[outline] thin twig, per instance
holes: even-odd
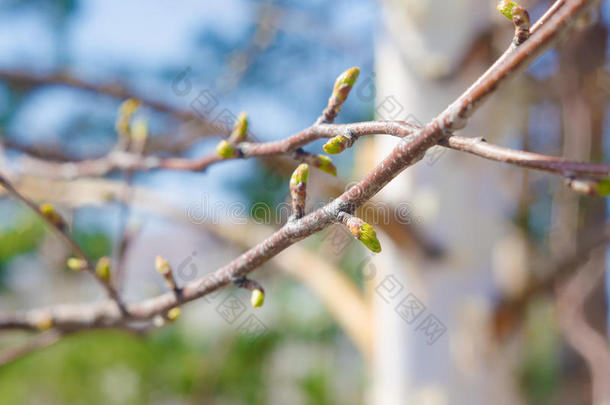
[[[121,312],[125,314],[125,307],[118,293],[113,286],[97,274],[93,264],[85,253],[68,232],[68,230],[62,227],[41,212],[40,208],[36,204],[21,193],[0,173],[0,185],[4,187],[8,192],[22,202],[52,228],[78,259],[82,260],[85,264],[85,270],[91,274],[107,292],[109,296],[117,305]]]
[[[559,174],[563,176],[580,175],[588,175],[604,177],[610,176],[610,164],[606,163],[596,163],[572,161],[563,158],[523,151],[516,150],[491,144],[480,138],[469,138],[458,136],[452,136],[441,141],[440,144],[455,150],[466,152],[486,159],[515,165],[528,168]]]
[[[173,170],[200,171],[204,170],[213,164],[228,160],[213,152],[205,157],[192,159],[182,158],[170,158],[142,157],[124,152],[114,152],[105,158],[66,163],[48,162],[40,159],[28,158],[24,165],[24,173],[54,178],[97,177],[102,176],[114,170],[148,170],[161,168]],[[610,163],[598,163],[571,161],[564,158],[517,150],[488,143],[482,138],[469,138],[455,135],[439,140],[439,145],[452,149],[469,153],[487,159],[543,171],[552,172],[563,176],[578,175],[588,175],[606,177],[610,176]],[[238,153],[230,159],[272,156],[288,154],[317,139],[327,139],[350,132],[355,140],[363,136],[379,134],[396,136],[401,138],[412,136],[419,128],[402,121],[375,121],[349,124],[323,124],[313,126],[282,141],[258,143],[242,143],[237,145]],[[307,152],[300,151],[295,158],[300,161],[308,161],[299,155]]]
[[[605,336],[592,327],[586,319],[584,312],[584,305],[587,298],[598,285],[604,274],[605,267],[599,262],[597,266],[584,266],[564,285],[558,289],[557,298],[557,310],[564,335],[569,343],[585,360],[591,373],[592,399],[591,403],[597,405],[605,405],[610,403],[610,347]],[[598,252],[603,257],[605,252]]]
[[[36,336],[26,343],[19,346],[6,349],[0,352],[0,366],[7,364],[30,353],[52,345],[60,340],[63,335],[60,331],[54,330],[48,330]]]
[[[27,86],[44,86],[55,85],[71,87],[97,94],[104,94],[117,99],[136,99],[155,110],[169,114],[183,121],[187,121],[202,118],[193,112],[188,110],[181,110],[158,101],[145,97],[130,90],[118,82],[104,83],[95,84],[65,73],[38,74],[6,69],[0,69],[0,79],[5,80],[9,82]]]

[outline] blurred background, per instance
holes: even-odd
[[[374,256],[337,225],[287,249],[252,275],[267,289],[264,308],[250,308],[248,291],[230,288],[186,305],[179,320],[141,335],[113,330],[74,333],[0,366],[0,404],[433,404],[576,404],[610,404],[610,358],[608,338],[608,211],[605,199],[579,195],[565,186],[561,178],[492,162],[458,152],[433,148],[419,164],[403,173],[358,214],[376,227],[384,252]],[[287,158],[237,160],[217,164],[203,172],[161,170],[131,173],[115,171],[99,176],[76,176],[72,162],[101,158],[115,150],[121,139],[114,127],[120,104],[129,97],[143,100],[134,117],[147,122],[150,132],[142,151],[144,155],[197,157],[212,152],[241,110],[249,113],[251,135],[262,141],[282,139],[312,124],[325,106],[336,76],[353,65],[361,68],[360,77],[336,122],[402,120],[422,124],[435,116],[481,74],[506,49],[513,36],[512,24],[496,11],[494,0],[276,1],[202,1],[2,0],[0,4],[0,170],[32,201],[53,203],[69,222],[73,236],[92,259],[110,255],[114,263],[113,277],[128,301],[140,300],[166,291],[153,265],[158,253],[170,261],[181,284],[210,273],[281,226],[287,218],[288,177],[297,163]],[[610,2],[604,1],[599,9],[577,23],[576,30],[501,90],[480,110],[462,134],[511,147],[586,161],[610,161],[610,136],[606,115],[610,81],[607,57]],[[7,311],[104,299],[104,292],[88,276],[67,270],[68,249],[31,212],[0,189],[0,310]],[[373,136],[333,159],[340,174],[335,178],[314,169],[308,188],[308,210],[321,206],[369,171],[397,141]],[[0,333],[0,351],[32,342],[34,333]],[[550,1],[523,1],[534,21],[549,7]],[[310,153],[322,153],[322,141],[306,146]]]

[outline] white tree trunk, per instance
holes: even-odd
[[[413,403],[420,404],[487,404],[491,395],[497,403],[518,404],[509,368],[491,351],[487,325],[491,291],[493,252],[497,242],[509,235],[512,251],[520,251],[519,237],[507,224],[507,211],[515,202],[501,178],[507,170],[504,166],[455,152],[438,153],[434,148],[423,160],[400,176],[382,191],[382,199],[396,203],[410,202],[420,226],[447,249],[447,257],[441,261],[427,261],[406,256],[399,246],[390,246],[387,237],[383,241],[384,251],[374,262],[379,272],[371,286],[374,299],[376,338],[373,372],[374,380],[370,402],[381,405]],[[487,0],[392,0],[385,3],[384,32],[378,41],[376,51],[377,119],[403,119],[425,123],[441,111],[485,70],[487,66],[476,66],[472,72],[442,80],[456,70],[478,34],[491,23],[495,3]],[[493,137],[482,129],[500,131],[503,124],[491,104],[478,112],[463,135]],[[396,311],[396,307],[411,292],[426,306],[421,315],[409,325]],[[446,332],[430,345],[422,322],[430,315],[435,316],[446,328]],[[389,274],[404,288],[391,302],[376,290]],[[378,136],[375,146],[378,161],[390,151],[397,140]]]

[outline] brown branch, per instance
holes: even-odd
[[[163,277],[168,288],[170,288],[178,298],[181,294],[181,289],[178,284],[174,276],[174,273],[168,261],[161,256],[157,255],[155,261],[155,267],[158,273]]]
[[[513,10],[513,17],[512,19],[515,26],[515,32],[513,42],[516,46],[520,45],[528,39],[530,35],[530,20],[529,13],[524,8],[518,7]]]
[[[458,136],[451,136],[441,141],[439,144],[452,149],[465,152],[490,160],[516,165],[522,167],[555,173],[565,176],[582,175],[586,175],[606,177],[610,176],[610,163],[597,163],[570,161],[563,158],[512,149],[487,143],[483,138],[469,138]]]
[[[590,236],[586,235],[580,242],[577,250],[548,264],[544,268],[536,269],[530,273],[543,275],[531,279],[526,288],[517,295],[504,297],[497,303],[494,316],[494,333],[498,338],[503,339],[520,323],[522,314],[527,305],[542,295],[550,292],[567,279],[577,270],[582,267],[590,260],[593,253],[606,247],[610,242],[610,222],[603,224],[601,232],[591,232]]]
[[[290,179],[290,190],[292,205],[292,213],[291,220],[300,218],[304,216],[307,191],[307,184],[309,173],[309,168],[307,164],[301,164],[295,170]]]
[[[56,329],[50,329],[42,332],[34,337],[29,341],[24,344],[7,348],[0,352],[0,366],[10,363],[33,352],[46,348],[55,344],[63,337],[76,333],[91,332],[96,330],[94,329],[81,330],[73,332],[69,331],[60,331]],[[152,323],[146,323],[128,327],[122,325],[113,329],[123,331],[137,337],[147,334],[154,326]]]
[[[277,7],[269,3],[262,3],[259,7],[256,19],[256,27],[254,33],[251,35],[249,43],[241,49],[233,51],[229,56],[224,71],[219,77],[217,81],[222,93],[228,92],[234,89],[244,77],[248,70],[260,55],[272,45],[276,37],[277,29],[278,29],[276,20],[281,17],[281,13],[276,9]]]
[[[342,271],[303,246],[297,244],[283,254],[276,256],[270,264],[277,270],[293,277],[317,294],[336,320],[345,330],[347,334],[366,357],[370,359],[372,348],[369,307],[354,281]],[[94,179],[81,179],[73,181],[45,181],[37,178],[20,178],[20,190],[37,199],[64,204],[74,208],[92,204],[105,204],[108,194],[115,194],[124,201],[120,191],[123,184],[118,180]],[[207,232],[222,240],[241,248],[246,249],[274,231],[271,227],[262,224],[248,223],[244,225],[222,226],[206,223],[202,224]],[[189,221],[179,209],[167,204],[165,196],[135,185],[137,190],[133,203],[140,209],[178,222],[201,232],[201,226]],[[41,187],[42,183],[48,187]]]
[[[99,177],[116,170],[128,171],[133,170],[145,171],[155,169],[164,169],[194,171],[202,171],[213,164],[227,160],[244,158],[274,156],[286,154],[295,154],[294,158],[301,162],[306,160],[305,152],[298,149],[318,139],[330,138],[347,133],[353,133],[356,137],[381,133],[404,137],[411,133],[413,127],[403,122],[391,122],[378,121],[338,125],[326,124],[314,125],[281,141],[259,143],[243,142],[235,145],[236,152],[232,157],[223,158],[216,151],[200,158],[163,158],[152,156],[143,157],[133,153],[116,150],[105,156],[100,158],[65,163],[51,162],[26,156],[23,162],[22,172],[52,178]]]
[[[185,285],[179,298],[170,293],[128,305],[130,317],[148,319],[172,308],[206,295],[243,277],[291,245],[339,220],[344,213],[350,213],[372,197],[403,170],[420,160],[426,151],[448,135],[465,127],[468,119],[497,88],[527,65],[557,40],[573,21],[598,2],[594,0],[571,0],[559,9],[520,46],[509,48],[504,55],[448,108],[425,126],[399,142],[389,155],[362,180],[329,204],[297,220],[288,222],[285,226],[223,267],[208,276]],[[94,326],[113,326],[126,320],[115,306],[103,302],[76,306],[63,305],[45,310],[50,313],[57,328],[86,328]],[[35,310],[10,314],[0,315],[0,328],[32,328],[31,317],[40,313]],[[299,146],[297,141],[291,145]],[[276,144],[276,151],[281,148]],[[257,149],[254,145],[250,151]]]
[[[204,157],[191,159],[181,158],[170,158],[144,157],[124,152],[114,152],[103,158],[65,163],[50,162],[29,157],[24,162],[23,172],[51,178],[100,177],[114,170],[148,170],[161,168],[173,170],[202,171],[213,164],[231,159],[273,156],[292,153],[298,161],[304,161],[311,164],[308,158],[316,157],[298,149],[317,139],[327,139],[347,133],[355,140],[363,136],[379,134],[396,136],[402,138],[410,136],[416,131],[422,129],[401,121],[373,121],[350,124],[323,124],[313,126],[282,141],[259,143],[243,143],[236,145],[238,152],[236,156],[228,159],[223,158],[216,153],[212,153]],[[586,175],[605,177],[610,176],[610,163],[596,163],[572,161],[559,157],[517,150],[488,143],[482,138],[469,138],[455,135],[439,140],[439,145],[455,150],[469,153],[486,159],[559,174],[563,176]]]
[[[31,340],[24,344],[19,346],[6,349],[0,352],[0,366],[10,363],[30,353],[50,346],[60,340],[63,334],[56,330],[48,330],[38,335]]]
[[[601,262],[594,266],[585,266],[560,288],[557,293],[557,310],[563,333],[573,349],[581,355],[586,362],[591,373],[592,399],[591,403],[597,405],[606,405],[610,400],[610,347],[605,336],[592,327],[586,319],[583,308],[587,298],[599,283],[600,278],[603,278],[605,267]],[[606,253],[598,252],[603,257]]]
[[[116,254],[115,259],[116,270],[113,282],[116,289],[120,291],[123,279],[125,275],[126,257],[130,245],[136,237],[139,232],[139,227],[134,225],[130,225],[131,213],[131,205],[134,195],[134,190],[133,183],[135,174],[133,170],[125,170],[123,174],[124,183],[122,192],[123,196],[119,211],[117,240],[115,250]],[[133,124],[132,132],[127,144],[127,149],[137,156],[141,158],[147,142],[148,134],[148,128],[145,122],[141,121]],[[119,147],[122,139],[120,137],[115,149]]]
[[[494,161],[501,162],[527,168],[559,174],[565,177],[577,176],[595,176],[607,178],[610,174],[610,163],[597,163],[573,161],[559,157],[513,149],[488,143],[483,137],[471,138],[456,135],[452,135],[441,139],[438,143],[441,146],[458,151],[466,152],[479,157]],[[396,125],[393,133],[384,133],[400,137],[410,136],[415,131],[421,128],[402,122],[392,122]],[[368,133],[358,133],[357,137],[368,135]]]
[[[77,78],[66,73],[60,73],[40,74],[4,69],[0,69],[0,79],[25,87],[57,85],[75,88],[98,94],[104,94],[111,97],[123,100],[131,98],[136,99],[155,110],[169,114],[181,120],[187,121],[201,118],[190,110],[182,110],[143,96],[134,92],[117,82],[96,84]]]
[[[530,31],[530,35],[539,29],[550,20],[550,18],[556,14],[558,10],[566,4],[566,0],[556,0],[547,11],[544,15],[540,17],[538,21],[533,25]]]
[[[55,220],[51,217],[42,213],[40,208],[32,201],[21,193],[0,173],[0,185],[4,187],[8,192],[22,202],[52,228],[78,259],[80,259],[85,264],[84,269],[92,275],[107,292],[109,296],[116,304],[123,314],[125,311],[125,307],[121,300],[119,295],[112,285],[103,278],[95,271],[95,267],[82,249],[71,236],[67,228],[59,221]]]

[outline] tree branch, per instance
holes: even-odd
[[[606,163],[596,163],[572,161],[557,157],[512,149],[487,143],[483,138],[469,138],[458,136],[451,136],[441,141],[440,145],[445,146],[454,150],[466,152],[486,159],[515,165],[517,166],[559,174],[564,176],[583,175],[606,177],[610,176],[610,164]]]
[[[107,292],[110,297],[117,305],[123,314],[125,314],[125,307],[121,300],[119,295],[115,288],[106,280],[96,272],[95,267],[85,253],[71,236],[63,219],[51,208],[52,212],[45,214],[42,209],[29,199],[22,194],[0,173],[0,185],[4,187],[7,191],[21,201],[45,222],[54,229],[57,234],[73,253],[77,258],[81,260],[84,265],[84,270],[92,274],[99,283]]]
[[[30,87],[35,86],[51,86],[55,85],[75,88],[98,94],[104,94],[111,97],[119,99],[136,99],[155,110],[160,112],[167,113],[181,120],[186,121],[201,118],[189,110],[181,110],[152,99],[145,97],[130,90],[118,82],[102,83],[95,84],[75,77],[65,73],[38,74],[12,70],[8,69],[0,69],[0,79],[22,86]]]
[[[35,337],[30,341],[22,345],[5,349],[0,352],[0,366],[11,362],[30,353],[52,345],[61,339],[63,334],[56,330],[48,330],[43,332]]]
[[[130,319],[149,319],[170,309],[203,296],[244,277],[259,266],[293,244],[341,219],[345,214],[349,214],[372,197],[401,172],[421,159],[426,151],[444,138],[465,127],[468,119],[488,97],[509,79],[547,49],[572,22],[598,2],[594,0],[571,0],[553,12],[544,25],[536,26],[528,40],[517,47],[510,47],[499,60],[453,103],[427,125],[401,140],[388,156],[379,163],[365,178],[327,205],[301,218],[289,222],[282,228],[223,267],[208,276],[190,283],[184,287],[179,297],[171,292],[139,302],[127,304],[129,317],[123,316],[117,307],[108,302],[74,306],[63,305],[47,309],[0,315],[0,328],[33,328],[32,319],[43,311],[51,316],[55,327],[68,330],[95,327],[112,327]],[[310,128],[284,141],[273,143],[246,146],[243,151],[247,155],[285,153],[301,146],[312,138],[325,136],[337,128],[320,125]],[[389,133],[393,123],[366,123],[353,125],[363,125],[363,131],[376,125],[383,125],[387,128],[381,132],[377,127],[372,133]],[[200,161],[198,167],[203,167]]]

